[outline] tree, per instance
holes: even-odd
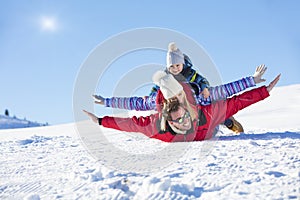
[[[5,116],[9,116],[9,112],[7,108],[5,111]]]

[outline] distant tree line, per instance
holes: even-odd
[[[6,109],[4,114],[6,115],[4,116],[9,116],[9,112],[8,109]]]
[[[4,114],[5,116],[9,117],[9,113],[8,109],[5,109]],[[42,123],[38,123],[40,124],[43,126],[48,126],[49,125],[47,121],[46,123],[41,124]],[[33,122],[29,121],[28,120],[28,124],[34,123]],[[13,118],[16,119],[16,117],[14,114]],[[24,120],[27,121],[26,117],[25,116]],[[37,123],[39,122],[34,122],[36,123]]]

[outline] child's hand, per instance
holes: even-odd
[[[94,99],[94,103],[102,105],[106,104],[105,103],[105,99],[100,95],[92,95]]]
[[[254,82],[257,84],[265,81],[266,80],[262,78],[263,75],[267,69],[267,67],[263,64],[261,65],[260,65],[257,67],[253,76],[254,78]]]
[[[210,96],[210,92],[209,92],[208,88],[204,88],[202,92],[200,93],[202,94],[204,98],[208,98]]]

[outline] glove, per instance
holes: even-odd
[[[262,75],[264,74],[267,69],[263,63],[262,65],[260,65],[257,67],[255,72],[253,76],[254,77],[254,81],[256,84],[266,81],[265,79],[262,79]]]

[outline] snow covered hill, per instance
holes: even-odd
[[[91,146],[86,146],[85,138],[79,137],[76,123],[53,126],[21,129],[0,130],[0,199],[25,199],[29,200],[42,199],[120,199],[148,200],[167,199],[210,199],[214,200],[257,199],[300,199],[300,105],[300,85],[292,85],[273,89],[268,99],[243,110],[235,116],[245,126],[245,134],[235,135],[221,127],[216,139],[208,141],[192,142],[187,144],[177,143],[169,144],[146,138],[136,133],[127,134],[113,130],[100,127],[88,120],[81,123],[89,129],[95,138],[90,142]],[[103,159],[96,160],[94,152],[98,152]],[[145,171],[139,170],[144,166],[154,170]],[[128,156],[121,155],[117,152],[126,152]],[[114,146],[115,150],[106,147],[110,145]],[[156,156],[156,151],[160,151],[160,155]],[[122,169],[118,166],[129,166]]]
[[[0,129],[10,129],[19,128],[34,127],[45,126],[49,125],[46,123],[46,124],[35,122],[30,121],[25,119],[20,119],[16,117],[12,117],[1,115],[0,116]]]

